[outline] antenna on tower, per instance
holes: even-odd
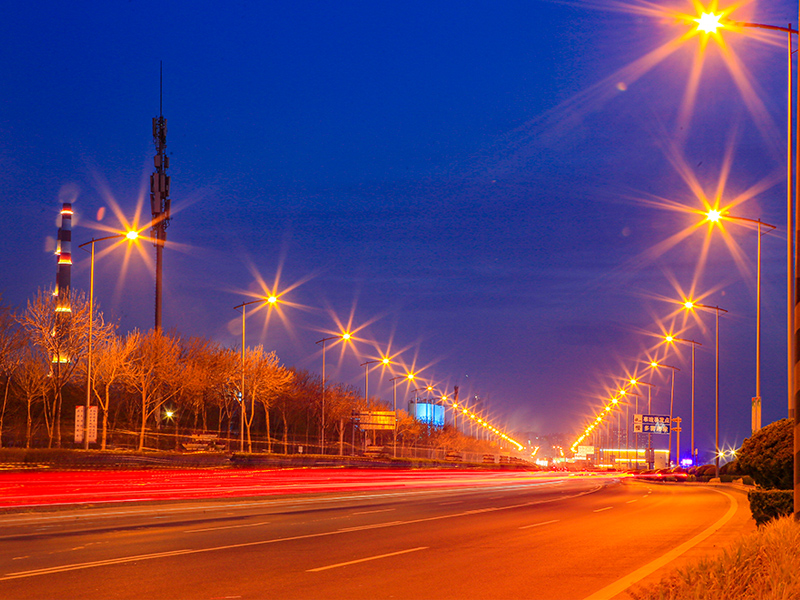
[[[155,170],[151,176],[151,211],[152,215],[151,230],[156,252],[155,330],[161,330],[162,302],[162,287],[163,249],[166,239],[166,230],[170,221],[170,207],[171,201],[169,197],[170,185],[170,177],[165,173],[169,166],[169,158],[166,154],[166,147],[167,121],[163,115],[163,62],[160,60],[160,79],[159,116],[152,119],[152,131],[156,153],[154,157],[154,164]]]

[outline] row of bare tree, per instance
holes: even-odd
[[[71,311],[57,311],[57,299],[41,289],[19,313],[8,307],[0,307],[0,373],[4,393],[0,410],[0,447],[5,433],[14,437],[15,445],[61,447],[65,400],[68,408],[85,403],[89,378],[91,402],[100,408],[99,446],[106,450],[110,430],[137,432],[139,450],[144,449],[147,433],[165,427],[163,416],[167,407],[188,430],[232,434],[244,429],[248,451],[252,451],[254,435],[267,441],[267,451],[272,452],[275,438],[286,453],[291,436],[320,437],[322,381],[319,375],[282,366],[276,355],[260,346],[245,349],[243,362],[240,349],[224,347],[204,338],[184,338],[174,333],[132,331],[123,335],[95,309],[92,313],[91,379],[87,372],[90,311],[85,295],[74,291],[69,301]],[[354,410],[388,409],[377,400],[366,401],[353,386],[328,383],[325,390],[326,438],[333,434],[341,443]],[[451,429],[434,430],[403,414],[397,429],[404,442],[467,449],[477,445]]]

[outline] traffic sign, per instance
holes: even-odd
[[[634,433],[670,434],[670,417],[667,415],[653,415],[642,414],[638,415],[634,415]]]

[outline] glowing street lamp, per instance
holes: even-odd
[[[695,352],[696,346],[701,346],[701,342],[676,337],[669,334],[665,336],[666,343],[683,343],[691,345],[692,357],[691,361],[692,365],[691,376],[691,431],[690,439],[691,449],[690,454],[692,461],[692,465],[696,465],[696,451],[694,435],[695,427],[695,421],[694,417],[695,413]],[[676,454],[680,457],[680,450],[678,447]]]
[[[395,416],[395,423],[393,435],[393,455],[396,459],[397,453],[396,454],[397,447],[397,421],[398,423],[397,414],[396,391],[396,382],[399,380],[405,380],[408,382],[415,380],[415,374],[408,372],[404,375],[394,377],[390,379],[393,385],[393,409]]]
[[[648,414],[652,414],[651,401],[651,390],[657,386],[650,383],[639,380],[635,378],[630,378],[629,383],[634,386],[644,385],[647,386],[648,392]],[[652,445],[652,433],[648,432],[647,442],[648,444],[646,451],[646,460],[649,469],[654,469],[654,455]],[[638,442],[637,444],[637,459],[638,457]]]
[[[776,229],[776,226],[765,223],[758,219],[752,219],[724,214],[719,211],[712,210],[707,213],[706,217],[708,221],[718,223],[722,220],[732,220],[756,225],[757,231],[757,305],[756,328],[756,391],[755,396],[752,400],[751,421],[751,429],[753,434],[761,428],[761,298],[762,262],[761,239],[764,234]],[[762,226],[770,228],[762,234]]]
[[[325,454],[325,400],[326,378],[326,360],[325,345],[327,341],[336,340],[348,341],[352,339],[350,332],[344,332],[338,335],[326,337],[314,343],[322,345],[322,387],[321,410],[321,454]]]
[[[670,433],[668,447],[668,465],[671,461],[672,441],[672,427],[673,417],[674,395],[675,373],[681,369],[673,366],[662,364],[656,361],[651,361],[650,365],[652,369],[667,368],[671,370],[671,381],[670,404],[670,412],[669,416],[670,420]],[[680,456],[679,447],[677,450],[677,463],[680,463]]]
[[[90,274],[89,322],[88,335],[87,368],[87,388],[84,415],[84,430],[83,443],[84,449],[89,449],[89,411],[91,402],[92,378],[92,369],[93,327],[93,301],[94,279],[95,249],[95,244],[102,241],[125,238],[130,242],[138,240],[139,234],[136,230],[111,235],[96,239],[92,238],[89,242],[85,242],[77,247],[82,248],[91,245]]]
[[[710,34],[714,34],[718,28],[722,27],[720,20],[723,15],[716,15],[712,13],[707,13],[703,12],[699,18],[693,19],[698,23],[697,30]]]
[[[367,402],[369,398],[368,393],[368,379],[369,365],[381,363],[385,367],[391,364],[390,358],[384,357],[379,360],[371,360],[359,365],[365,367],[365,386],[364,397]]]
[[[276,295],[272,294],[266,297],[262,297],[236,305],[233,310],[241,309],[242,313],[242,337],[241,360],[241,383],[240,422],[240,452],[244,452],[245,424],[246,416],[245,391],[245,353],[246,349],[245,336],[246,329],[245,325],[246,319],[246,307],[253,304],[260,304],[264,303],[273,306],[279,301]],[[251,414],[254,414],[254,397],[251,396]]]
[[[727,313],[728,311],[717,306],[696,303],[690,300],[684,301],[684,306],[688,311],[697,308],[708,311],[712,311],[715,313],[716,329],[716,380],[715,403],[715,450],[717,455],[715,459],[715,477],[719,477],[719,377],[720,362],[719,343],[719,317],[721,312]]]

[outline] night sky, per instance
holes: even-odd
[[[274,348],[285,365],[321,371],[319,340],[348,325],[359,340],[351,347],[328,346],[328,376],[363,387],[363,363],[387,352],[441,389],[481,398],[495,422],[518,431],[563,432],[573,439],[622,377],[636,372],[652,377],[642,360],[653,356],[678,367],[675,413],[685,418],[682,445],[688,453],[690,358],[688,347],[667,351],[653,334],[668,330],[703,343],[697,357],[697,446],[706,461],[713,450],[714,314],[687,319],[671,301],[691,293],[730,312],[721,319],[721,437],[724,446],[739,445],[750,432],[750,399],[755,393],[755,231],[727,223],[728,241],[691,212],[722,188],[722,205],[735,202],[730,214],[770,222],[779,228],[763,238],[763,422],[786,417],[785,36],[754,31],[722,32],[730,59],[710,39],[694,93],[691,78],[705,36],[694,35],[668,46],[694,27],[674,14],[697,14],[691,3],[505,1],[501,2],[398,2],[190,2],[16,3],[0,21],[5,51],[0,66],[0,192],[5,210],[0,277],[3,301],[17,307],[55,280],[54,242],[59,202],[74,200],[73,286],[88,289],[89,258],[74,246],[121,227],[114,209],[145,227],[153,152],[151,121],[159,112],[159,61],[163,61],[163,114],[167,118],[173,210],[165,256],[164,327],[238,347],[242,320],[232,307],[275,285],[284,293],[281,314],[248,313],[247,343]],[[143,255],[110,248],[97,259],[96,292],[101,309],[125,330],[153,327],[154,249],[146,243]],[[790,2],[744,3],[730,18],[785,26],[798,15]],[[669,378],[654,375],[654,412],[668,412]],[[389,378],[378,369],[370,374],[370,392],[391,401]]]

